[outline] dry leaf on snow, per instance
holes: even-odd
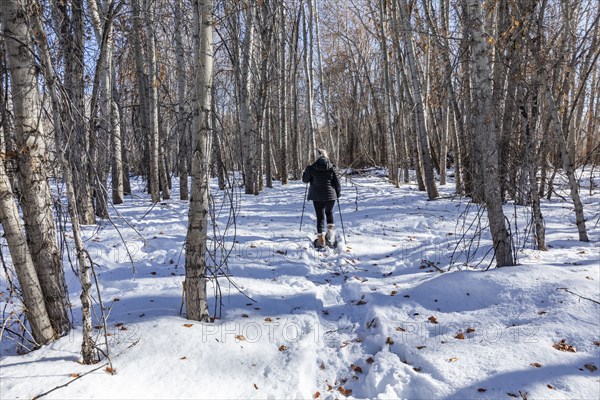
[[[351,364],[350,368],[355,372],[358,373],[362,373],[363,371],[361,367],[354,364]]]
[[[342,395],[346,396],[350,396],[352,394],[352,390],[350,389],[345,389],[344,387],[340,386],[338,389],[338,390]]]
[[[567,352],[571,352],[575,353],[576,352],[576,348],[573,346],[568,344],[565,339],[563,339],[559,342],[554,344],[553,347],[554,348],[560,351]]]

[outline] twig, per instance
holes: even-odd
[[[47,391],[34,397],[33,396],[33,400],[36,400],[46,396],[47,395],[57,390],[65,387],[69,385],[75,381],[102,368],[110,364],[107,362],[98,367],[95,368],[83,374],[79,375],[66,383],[55,387],[54,388]]]
[[[90,266],[92,274],[94,278],[96,289],[97,291],[98,301],[100,308],[104,332],[104,337],[106,349],[106,356],[109,366],[113,370],[112,361],[109,355],[108,334],[107,322],[107,318],[103,304],[98,278],[94,267],[94,263],[88,253],[88,258],[90,261]]]
[[[580,295],[576,293],[571,291],[567,288],[558,288],[555,290],[563,290],[567,292],[577,296],[583,299],[585,299],[593,302],[600,305],[600,302]]]

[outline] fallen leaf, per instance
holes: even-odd
[[[286,253],[285,251],[281,250],[277,250],[276,253],[281,255],[285,255]]]
[[[394,290],[390,292],[390,296],[394,296],[398,293],[396,292],[398,291]]]
[[[352,365],[350,366],[353,371],[357,373],[362,373],[363,371],[361,367],[354,364],[350,364]]]
[[[124,323],[120,322],[119,322],[115,324],[115,327],[120,327],[124,325]]]
[[[119,329],[122,331],[127,331],[128,330],[127,327],[123,326],[122,325]]]
[[[348,341],[344,341],[340,347],[340,348],[344,348],[344,347],[348,346],[349,342]]]
[[[536,314],[541,315],[547,314],[547,311],[541,310]]]
[[[322,362],[319,367],[321,370],[325,370],[326,368],[325,364]]]
[[[258,390],[258,386],[255,384],[253,384],[254,388],[257,390]]]
[[[338,390],[342,395],[346,396],[350,396],[352,393],[352,389],[345,389],[344,387],[340,386],[338,389]]]
[[[241,317],[244,318],[249,318],[249,315],[247,314],[242,314]]]
[[[540,363],[536,362],[529,364],[533,367],[537,368],[541,368],[543,366]]]
[[[435,316],[431,316],[428,318],[428,322],[429,321],[434,324],[437,324],[438,322]]]
[[[599,347],[600,347],[600,341],[594,341],[593,344]]]
[[[591,364],[586,364],[583,366],[591,372],[595,372],[598,368],[595,365],[590,363]]]
[[[417,372],[421,372],[422,368],[421,370],[421,367],[413,367],[413,370]]]
[[[554,388],[551,384],[547,384],[547,387],[552,390],[554,390]]]
[[[420,350],[427,347],[428,346],[422,345],[418,346],[415,347],[419,350]]]
[[[329,391],[333,390],[333,386],[332,386],[328,384],[327,385],[327,391]]]
[[[458,361],[458,358],[454,357],[450,357],[452,358],[448,359],[449,362],[454,362]]]
[[[245,341],[245,337],[242,335],[236,335],[235,338],[236,340],[241,341]]]
[[[182,325],[187,328],[193,327],[193,324],[187,323]]]
[[[567,352],[571,352],[575,353],[576,352],[576,348],[573,346],[568,344],[565,339],[563,339],[559,342],[554,344],[553,347],[554,348],[560,351]]]
[[[401,332],[405,332],[406,330],[404,328],[400,327],[396,327],[395,330]]]
[[[465,335],[461,332],[459,332],[455,337],[455,339],[463,340],[465,339]]]
[[[106,367],[105,372],[106,372],[112,375],[116,374],[116,369],[110,367]]]
[[[466,331],[467,334],[474,333],[476,330],[473,328],[469,327]]]
[[[487,389],[483,388],[478,388],[477,391],[481,393],[483,393],[487,391]]]
[[[395,344],[394,343],[394,341],[391,337],[387,337],[386,342],[386,344],[391,345]]]
[[[187,358],[188,357],[184,356],[179,359],[181,360],[186,360]]]
[[[374,359],[371,357],[370,357],[366,359],[366,363],[368,364],[372,364],[374,363]]]
[[[279,351],[282,352],[286,351],[287,349],[288,348],[284,345],[282,345],[279,347]]]
[[[272,318],[268,317],[267,317],[263,320],[266,322],[272,322]]]
[[[78,373],[71,373],[70,376],[72,378],[79,378],[81,375]]]
[[[317,399],[318,398],[320,397],[320,392],[318,391],[316,391],[313,396],[313,398]]]

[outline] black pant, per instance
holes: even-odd
[[[317,233],[323,233],[324,227],[324,221],[326,217],[327,224],[334,224],[333,212],[333,208],[335,204],[335,200],[331,200],[329,201],[313,201],[317,219]]]

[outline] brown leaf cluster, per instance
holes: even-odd
[[[559,342],[554,344],[553,347],[554,348],[560,351],[567,352],[571,352],[575,353],[577,349],[573,346],[567,343],[565,339],[563,339]]]

